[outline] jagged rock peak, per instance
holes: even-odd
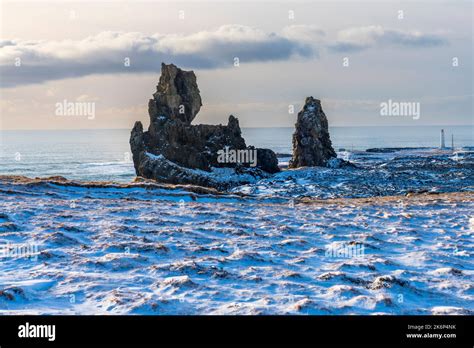
[[[332,146],[329,134],[327,118],[322,109],[320,100],[316,99],[311,96],[306,98],[303,109],[298,114],[297,121],[295,125],[295,131],[293,135],[293,153],[292,158],[289,163],[289,168],[296,168],[306,166],[326,166],[330,158],[337,156]]]
[[[196,77],[193,71],[186,71],[182,70],[173,64],[168,64],[162,63],[161,68],[161,75],[157,86],[157,90],[153,95],[153,99],[150,100],[149,107],[149,112],[152,119],[158,117],[168,117],[174,119],[178,119],[187,124],[190,124],[197,114],[202,106],[202,102],[199,89],[196,81]]]
[[[150,126],[146,132],[140,122],[136,122],[131,133],[130,142],[136,174],[141,177],[174,184],[193,184],[224,189],[264,177],[279,171],[278,161],[274,152],[268,149],[257,149],[247,146],[241,132],[238,119],[230,115],[227,125],[191,124],[202,104],[194,72],[182,70],[172,64],[162,64],[162,73],[156,91],[149,103]],[[242,154],[242,158],[233,160],[232,156],[222,157],[222,151],[229,150]],[[223,173],[221,180],[213,176],[217,173]],[[231,171],[217,170],[228,167]]]

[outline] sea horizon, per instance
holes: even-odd
[[[101,180],[123,182],[130,182],[135,176],[129,142],[130,129],[84,129],[82,130],[0,130],[0,175],[19,175],[39,177],[59,175],[76,180]],[[370,148],[435,148],[439,146],[439,133],[441,128],[434,126],[417,126],[404,128],[402,133],[396,127],[382,126],[371,128],[377,132],[369,132],[363,127],[330,127],[329,127],[333,148],[342,156],[348,156],[355,151],[364,151]],[[243,127],[242,133],[247,145],[270,149],[278,154],[292,154],[292,135],[295,129],[291,127]],[[446,142],[447,149],[451,146],[451,134],[455,134],[455,149],[474,146],[474,127],[458,126],[445,126]],[[279,160],[287,162],[288,158]]]
[[[402,124],[404,125],[396,124],[385,124],[381,125],[377,124],[361,125],[329,125],[329,128],[356,128],[379,127],[407,127],[405,128],[417,127],[474,127],[474,123],[470,124],[422,124],[414,125]],[[108,128],[104,127],[90,128],[33,128],[29,129],[25,128],[5,129],[0,129],[0,132],[21,131],[63,131],[72,130],[76,131],[95,130],[130,130],[133,125],[130,125],[130,127]],[[279,128],[289,128],[294,129],[294,125],[287,126],[273,126],[269,127],[257,126],[249,127],[241,126],[242,129],[256,129]],[[224,123],[216,123],[221,125]],[[200,123],[192,123],[195,124],[202,124]],[[295,121],[296,124],[296,118]]]

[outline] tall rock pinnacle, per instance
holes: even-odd
[[[214,168],[225,167],[234,168],[236,172],[242,173],[247,171],[258,176],[262,176],[279,171],[277,156],[269,149],[257,149],[247,146],[241,134],[241,130],[237,118],[231,115],[227,125],[207,125],[203,124],[193,125],[191,123],[201,108],[202,103],[194,72],[190,71],[184,71],[172,64],[162,64],[162,70],[157,89],[149,103],[148,111],[150,118],[150,126],[146,132],[141,122],[136,122],[131,134],[130,142],[136,174],[142,177],[174,184],[194,184],[225,189],[243,182],[236,181],[230,182],[218,182],[211,174]],[[218,154],[226,148],[241,152],[256,151],[256,168],[249,168],[250,164],[228,161],[221,161]]]
[[[157,86],[157,90],[153,95],[154,98],[149,101],[149,112],[151,117],[167,116],[172,119],[178,119],[187,124],[191,124],[196,115],[199,111],[202,105],[200,94],[197,84],[195,75],[193,71],[184,71],[172,64],[167,65],[162,63],[162,72]]]
[[[298,114],[292,141],[293,145],[293,156],[289,163],[289,168],[296,168],[306,166],[326,166],[329,159],[337,156],[332,146],[328,129],[328,121],[322,109],[320,100],[311,97],[307,97],[303,108]]]

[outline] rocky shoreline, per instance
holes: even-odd
[[[148,108],[150,124],[146,132],[141,122],[136,122],[131,132],[130,143],[136,175],[159,182],[175,184],[189,184],[225,190],[261,179],[270,177],[274,174],[280,172],[277,156],[272,150],[247,146],[241,132],[238,119],[230,115],[227,125],[195,125],[191,124],[202,106],[202,102],[194,71],[184,71],[172,64],[163,64],[157,90],[149,101]],[[320,101],[312,97],[308,97],[302,110],[299,112],[293,137],[293,152],[289,167],[294,168],[309,166],[340,166],[344,161],[338,159],[330,140],[327,119],[322,109]],[[229,158],[229,149],[239,156]],[[226,158],[222,159],[222,153],[226,153]],[[256,159],[250,159],[255,152]]]
[[[194,185],[184,185],[160,184],[153,180],[149,180],[141,178],[131,183],[120,183],[100,181],[83,181],[69,180],[63,177],[58,176],[48,177],[37,177],[33,178],[17,175],[0,175],[0,185],[14,185],[27,187],[29,188],[53,185],[60,187],[65,187],[89,189],[144,189],[148,191],[156,190],[166,194],[178,196],[183,195],[189,195],[192,200],[196,200],[200,195],[208,195],[239,199],[240,198],[247,198],[264,199],[267,197],[261,197],[237,191],[233,192],[222,192],[212,188],[205,187]],[[385,202],[398,202],[402,200],[430,201],[435,200],[474,200],[474,186],[472,191],[463,191],[441,192],[422,190],[413,190],[402,194],[398,194],[383,196],[359,197],[340,197],[323,199],[319,197],[312,197],[306,196],[290,198],[276,197],[268,197],[275,201],[282,201],[290,200],[294,203],[309,204],[375,204]],[[19,193],[0,188],[0,194],[14,194]]]

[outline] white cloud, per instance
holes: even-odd
[[[295,40],[305,42],[312,42],[310,43],[320,42],[326,35],[325,31],[318,27],[313,25],[294,25],[285,27],[282,31],[282,35],[287,38],[291,40]]]
[[[389,29],[385,29],[380,26],[367,26],[365,27],[358,27],[342,30],[337,33],[337,39],[335,43],[329,45],[329,48],[336,51],[355,51],[365,49],[377,45],[397,45],[417,47],[439,46],[447,43],[446,39],[440,35],[434,34],[425,34],[418,31],[405,31]]]
[[[237,56],[241,64],[248,62],[264,62],[290,59],[294,57],[318,57],[321,48],[339,51],[358,50],[381,44],[392,44],[410,46],[431,46],[446,43],[442,37],[416,32],[406,32],[385,29],[379,26],[372,26],[342,30],[338,32],[336,41],[329,41],[323,30],[311,25],[295,25],[286,27],[279,33],[268,33],[252,27],[237,25],[224,25],[212,31],[202,31],[188,35],[160,34],[147,35],[136,32],[104,32],[79,40],[45,41],[6,40],[0,41],[0,74],[2,78],[2,87],[9,87],[52,80],[85,76],[95,74],[151,72],[159,72],[161,62],[172,62],[184,68],[205,68],[232,67]],[[14,66],[20,58],[22,66]]]
[[[234,57],[238,57],[241,63],[257,61],[285,60],[294,55],[307,57],[314,54],[315,49],[302,42],[273,33],[267,33],[255,28],[238,25],[224,25],[213,31],[203,31],[188,35],[168,35],[156,34],[148,36],[141,33],[105,32],[79,40],[45,41],[23,41],[5,40],[0,43],[0,72],[3,78],[3,86],[6,87],[55,79],[82,76],[98,73],[121,73],[150,71],[159,72],[161,62],[171,62],[187,68],[213,68],[227,66],[231,67],[234,63]],[[17,58],[21,58],[21,67],[14,66]],[[130,67],[123,64],[128,57],[130,61]]]

